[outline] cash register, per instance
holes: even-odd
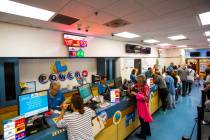
[[[44,129],[49,128],[49,126],[45,118],[44,113],[48,111],[49,110],[48,101],[48,95],[46,90],[44,91],[42,91],[31,93],[20,95],[18,97],[18,112],[20,116],[24,116],[26,119],[26,136],[28,136],[43,130]]]

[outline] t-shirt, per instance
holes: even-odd
[[[137,81],[136,80],[136,76],[134,74],[130,74],[130,78],[131,82],[136,83]]]
[[[67,128],[68,140],[93,140],[92,122],[92,118],[95,117],[95,112],[89,108],[85,107],[85,111],[84,114],[80,114],[79,112],[67,113],[64,116],[63,120],[62,120],[56,124],[60,128],[64,127]]]
[[[107,92],[108,86],[106,83],[105,85],[99,84],[98,87],[98,93],[101,95]]]
[[[49,108],[54,109],[58,108],[58,106],[59,106],[63,103],[64,99],[64,98],[63,94],[59,91],[57,93],[55,97],[54,95],[54,97],[50,95],[49,91],[48,89],[48,94],[49,104]]]
[[[167,88],[165,81],[163,76],[159,75],[157,75],[156,77],[155,75],[154,82],[156,84],[157,84],[159,89]]]
[[[173,95],[175,95],[175,91],[174,80],[170,75],[167,75],[165,78],[166,83],[170,94]]]

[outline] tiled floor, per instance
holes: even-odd
[[[152,137],[147,137],[147,140],[181,140],[183,135],[184,136],[190,136],[194,125],[195,123],[195,119],[197,116],[197,107],[200,103],[200,99],[201,92],[200,94],[200,89],[196,87],[194,87],[190,96],[183,97],[179,97],[178,103],[177,104],[176,109],[170,110],[168,110],[165,115],[164,113],[160,112],[155,113],[154,118],[154,122],[150,124],[152,133]],[[140,139],[135,136],[135,132],[127,139],[130,140],[135,140]],[[197,132],[196,126],[195,128],[192,139],[190,140],[196,140],[196,130]],[[136,130],[139,131],[139,130],[140,129]]]

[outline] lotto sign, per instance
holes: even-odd
[[[82,36],[77,36],[68,34],[64,34],[64,43],[66,46],[75,47],[87,47],[87,41],[85,39],[87,38]]]
[[[25,118],[21,116],[15,118],[8,120],[7,120],[3,122],[4,126],[3,129],[4,127],[4,139],[7,140],[20,140],[26,137],[25,130]]]

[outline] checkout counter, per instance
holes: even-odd
[[[96,134],[95,140],[104,140],[108,138],[111,139],[123,140],[125,138],[136,129],[140,125],[139,122],[135,109],[135,98],[125,96],[121,98],[120,98],[119,102],[115,103],[110,103],[105,107],[101,108],[101,107],[96,108],[95,111],[96,111],[96,115],[100,115],[100,114],[105,112],[107,115],[107,119],[105,123],[105,127],[97,136]],[[67,133],[65,129],[61,129],[57,128],[55,121],[55,119],[59,114],[54,113],[49,117],[46,118],[47,123],[49,124],[49,128],[43,130],[39,132],[29,136],[24,139],[26,140],[59,140],[57,139],[67,140]],[[151,94],[150,107],[151,113],[153,113],[158,110],[158,109],[161,105],[160,101],[157,94],[157,87],[158,86],[155,85],[151,86]],[[122,115],[121,116],[121,121],[116,126],[113,122],[113,117],[116,111],[120,111]],[[70,91],[68,90],[63,90],[64,97],[67,98],[71,97],[71,96],[79,91],[76,90]],[[92,90],[93,96],[97,95],[97,87],[92,87]]]

